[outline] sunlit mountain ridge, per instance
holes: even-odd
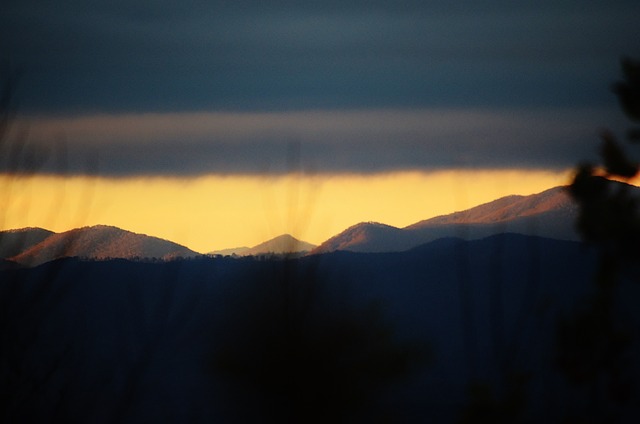
[[[516,195],[508,196],[462,211],[425,220],[406,227],[408,229],[419,228],[436,224],[471,223],[491,223],[502,222],[525,217],[561,211],[573,216],[577,210],[577,206],[570,196],[567,187],[560,186],[535,194],[527,196]]]
[[[339,250],[359,252],[387,252],[407,250],[440,238],[453,237],[470,240],[507,232],[551,238],[561,240],[579,240],[579,236],[575,228],[575,223],[578,213],[578,208],[565,187],[556,187],[536,194],[525,196],[513,195],[504,197],[466,210],[421,221],[403,228],[399,228],[377,223],[359,223],[326,241],[311,253],[324,253]]]
[[[579,240],[576,224],[578,208],[565,187],[556,187],[529,196],[511,195],[465,210],[424,220],[403,228],[399,228],[381,223],[365,222],[354,225],[317,246],[284,234],[254,246],[212,251],[207,254],[220,255],[254,256],[269,254],[318,254],[340,250],[371,253],[405,251],[441,238],[453,237],[469,240],[478,239],[501,233],[515,233],[571,241]],[[36,265],[63,257],[79,257],[91,259],[122,258],[126,259],[143,258],[170,259],[178,257],[193,257],[201,254],[182,245],[164,239],[136,233],[111,226],[99,225],[57,233],[40,228],[28,228],[0,232],[0,258],[28,266]]]
[[[199,256],[202,254],[186,247],[168,240],[129,231],[112,226],[99,225],[80,228],[58,233],[40,228],[26,228],[0,232],[0,238],[2,266],[6,268],[18,265],[34,266],[57,259],[67,257],[77,257],[94,260],[99,260],[116,258],[123,259],[152,259],[168,260],[176,258],[186,258]],[[252,247],[246,247],[209,252],[213,255],[230,255],[245,256],[275,254],[304,254],[318,246],[297,239],[290,235],[284,234]]]
[[[14,251],[22,246],[20,253],[5,258],[23,265],[34,266],[56,259],[66,257],[78,257],[90,259],[98,259],[121,258],[125,259],[146,258],[170,259],[178,257],[185,257],[198,255],[199,254],[186,247],[170,241],[124,230],[113,226],[99,225],[75,229],[60,233],[49,232],[50,234],[37,243],[22,243],[20,238],[14,238],[12,250]],[[44,235],[43,229],[25,229],[19,233],[24,240],[30,240],[39,235]],[[3,232],[2,236],[9,234],[13,232]]]

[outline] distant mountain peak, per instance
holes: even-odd
[[[244,256],[252,256],[270,254],[289,254],[306,253],[314,249],[316,245],[300,240],[289,234],[282,234],[250,248],[244,247],[219,250],[211,252],[211,254],[233,255]]]
[[[92,259],[122,258],[126,259],[141,258],[152,258],[167,259],[184,256],[185,257],[198,255],[198,253],[178,244],[162,239],[132,232],[108,225],[96,225],[73,229],[60,233],[50,233],[37,243],[27,246],[19,252],[6,258],[25,265],[36,265],[64,257],[80,257]]]
[[[313,254],[324,253],[339,250],[352,250],[351,248],[356,246],[363,245],[371,246],[372,251],[384,251],[389,243],[393,243],[394,238],[396,242],[401,231],[399,228],[389,225],[371,221],[369,222],[362,222],[354,225],[348,228],[341,233],[331,238],[323,243],[311,252]],[[354,251],[360,251],[355,247]]]
[[[310,243],[298,239],[289,234],[283,234],[259,244],[242,253],[245,255],[276,254],[299,253],[308,252],[315,248],[316,246]]]

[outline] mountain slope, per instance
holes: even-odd
[[[564,187],[557,187],[529,196],[507,196],[470,209],[421,221],[401,229],[380,224],[360,223],[333,237],[320,245],[311,253],[323,253],[338,250],[345,250],[357,252],[380,252],[403,251],[440,238],[449,237],[456,237],[464,239],[477,239],[507,232],[546,237],[562,240],[578,240],[579,238],[574,226],[578,211],[577,206],[572,200]]]
[[[180,256],[195,256],[197,253],[181,245],[158,238],[131,232],[110,226],[100,225],[76,229],[61,233],[54,233],[42,241],[10,259],[21,264],[33,266],[63,257],[79,257],[95,259],[116,258],[155,258],[168,259]]]
[[[0,258],[9,258],[17,255],[41,242],[55,233],[48,230],[36,227],[30,227],[14,230],[0,231]]]
[[[537,194],[526,196],[514,195],[501,198],[466,210],[421,221],[405,228],[410,229],[418,229],[434,225],[455,224],[490,224],[515,220],[537,215],[559,211],[563,211],[570,215],[574,215],[577,211],[577,206],[568,194],[566,187],[556,187]]]

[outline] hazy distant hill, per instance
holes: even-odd
[[[320,245],[311,253],[321,253],[339,250],[362,252],[381,252],[402,251],[444,237],[457,237],[465,239],[476,239],[507,232],[546,237],[562,240],[578,240],[579,236],[575,230],[575,222],[578,210],[564,187],[556,187],[537,194],[526,196],[512,195],[466,210],[418,222],[403,229],[376,223],[360,223],[333,237]]]
[[[305,253],[311,251],[317,246],[304,241],[299,240],[288,234],[283,234],[250,248],[246,247],[227,249],[214,251],[210,254],[249,256],[269,254]]]
[[[210,255],[218,255],[227,256],[234,255],[241,256],[247,251],[251,248],[244,246],[243,247],[231,248],[217,250],[209,252]]]
[[[52,233],[47,237],[18,254],[7,258],[20,264],[33,266],[63,257],[80,257],[94,259],[117,258],[155,258],[168,259],[182,256],[187,257],[199,254],[181,245],[159,238],[131,232],[110,226],[99,225],[76,229],[61,233]]]
[[[12,230],[0,231],[0,258],[9,258],[18,255],[28,249],[41,242],[55,233],[45,229],[34,227]]]

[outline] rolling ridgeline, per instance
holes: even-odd
[[[209,252],[210,255],[224,255],[251,256],[271,254],[318,254],[339,250],[370,253],[404,251],[441,238],[454,237],[465,239],[478,239],[492,235],[509,232],[565,240],[579,240],[574,223],[577,216],[577,207],[571,199],[565,187],[556,187],[535,195],[525,196],[508,196],[467,210],[425,220],[403,228],[399,228],[379,223],[359,223],[349,228],[318,246],[296,239],[289,235],[282,235],[253,247],[238,247]],[[77,257],[100,260],[117,258],[128,259],[152,259],[165,260],[194,257],[201,254],[173,242],[104,225],[98,225],[57,233],[39,228],[27,228],[0,232],[0,258],[26,266],[38,265],[63,257]]]
[[[0,277],[0,421],[93,423],[334,422],[452,423],[457,422],[561,422],[586,415],[597,422],[634,422],[640,412],[638,368],[640,316],[635,300],[639,294],[637,261],[627,264],[614,291],[616,340],[593,339],[599,327],[580,311],[593,301],[598,250],[578,241],[574,228],[577,210],[563,188],[557,188],[532,196],[510,196],[469,210],[427,220],[402,229],[374,223],[358,224],[311,250],[311,254],[251,257],[203,256],[168,241],[101,226],[57,234],[40,229],[3,232],[0,241],[4,262]],[[625,354],[615,355],[621,373],[603,375],[602,364],[612,346]],[[585,332],[570,337],[562,329],[577,322]],[[154,257],[155,261],[130,260]]]

